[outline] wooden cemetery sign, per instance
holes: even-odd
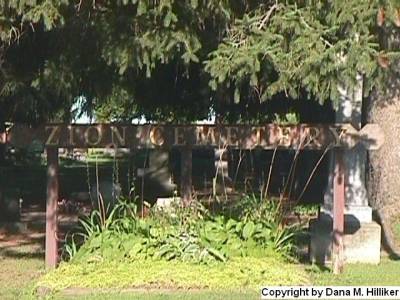
[[[239,125],[235,126],[195,125],[131,125],[109,124],[77,125],[50,124],[36,128],[30,128],[16,125],[11,128],[7,138],[8,142],[17,147],[27,146],[34,141],[39,142],[46,147],[65,148],[107,148],[111,147],[124,148],[151,148],[192,147],[222,147],[226,146],[244,149],[260,148],[265,149],[273,149],[277,147],[288,149],[303,149],[307,150],[322,149],[328,146],[350,148],[360,142],[369,149],[378,148],[383,141],[379,128],[374,125],[369,125],[358,131],[348,124],[336,124],[332,125],[318,124],[306,124],[282,126],[271,124],[259,126]]]
[[[48,165],[46,221],[46,266],[55,267],[58,260],[56,232],[57,232],[58,170],[58,148],[155,148],[168,149],[172,147],[180,147],[182,152],[182,185],[181,195],[184,200],[190,199],[191,193],[192,147],[230,147],[244,149],[252,149],[256,148],[267,149],[292,149],[313,150],[324,149],[331,147],[336,149],[336,163],[334,183],[333,241],[333,253],[334,269],[341,271],[343,264],[343,243],[345,192],[344,179],[344,169],[342,149],[351,148],[360,143],[370,150],[378,149],[382,144],[384,139],[379,127],[370,123],[360,130],[356,130],[351,124],[305,124],[280,126],[275,124],[267,124],[255,126],[247,125],[163,125],[99,124],[83,125],[61,124],[47,124],[36,128],[13,125],[5,137],[0,134],[0,142],[6,142],[16,147],[22,147],[27,146],[34,142],[42,144],[46,148]]]

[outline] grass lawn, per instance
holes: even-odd
[[[252,291],[257,292],[262,285],[299,285],[310,284],[308,275],[302,266],[285,262],[280,258],[271,257],[259,258],[238,258],[234,257],[225,263],[216,263],[207,265],[182,262],[169,262],[162,260],[147,260],[121,263],[115,262],[68,264],[63,264],[56,270],[47,274],[38,282],[37,286],[44,286],[56,291],[68,288],[85,288],[106,289],[113,288],[117,289],[125,288],[183,290],[195,290]]]
[[[400,261],[396,261],[383,258],[379,265],[356,264],[350,265],[345,265],[345,269],[343,274],[335,276],[328,270],[323,271],[313,267],[309,268],[311,281],[316,285],[385,285],[400,286]]]
[[[44,263],[42,255],[36,251],[36,249],[31,245],[26,245],[15,247],[9,247],[1,243],[0,248],[0,299],[4,300],[13,299],[28,299],[32,298],[32,290],[38,277],[44,273]]]
[[[124,293],[105,291],[102,292],[99,290],[91,294],[84,289],[71,289],[62,294],[53,294],[54,299],[142,299],[146,300],[167,299],[208,299],[212,300],[221,299],[259,299],[258,289],[254,288],[250,290],[234,290],[230,291],[218,290],[193,290],[189,291],[171,290],[170,291],[164,290],[158,291],[154,289],[147,291],[141,289],[134,291],[128,289]],[[306,267],[307,275],[310,280],[307,284],[314,285],[400,285],[400,261],[396,261],[384,259],[380,265],[367,265],[361,264],[347,265],[344,274],[337,276],[333,275],[329,270],[321,270],[315,267]],[[265,282],[264,285],[273,284],[272,282]]]
[[[83,295],[77,296],[77,294],[69,296],[54,296],[58,299],[63,300],[78,299],[97,300],[99,299],[104,300],[108,299],[127,300],[178,300],[200,300],[205,299],[212,300],[229,299],[233,300],[252,299],[259,299],[260,297],[259,292],[237,292],[215,291],[198,291],[184,292],[180,291],[170,292],[163,292],[152,291],[148,292],[142,292],[112,293],[102,293]]]
[[[0,299],[36,299],[32,294],[37,282],[50,279],[48,274],[43,277],[44,269],[42,251],[35,245],[25,245],[17,247],[6,247],[1,243],[0,260]],[[142,288],[135,290],[127,290],[123,293],[97,289],[91,294],[85,289],[71,289],[61,293],[54,294],[49,298],[56,299],[87,299],[91,300],[104,299],[142,299],[146,300],[167,299],[207,299],[211,300],[222,299],[259,299],[259,294],[257,288],[227,291],[215,289],[209,290],[178,290],[152,289],[147,291]],[[344,274],[337,276],[333,275],[329,270],[324,271],[315,267],[293,266],[299,270],[299,274],[305,274],[309,280],[308,284],[317,285],[400,285],[400,262],[387,259],[383,259],[381,264],[376,266],[359,264],[353,265],[346,265]],[[82,280],[83,272],[76,276],[61,268],[55,271],[56,277],[52,274],[52,279],[62,280],[62,276],[71,283]],[[98,277],[96,282],[101,281],[97,286],[101,288],[115,279],[103,278],[116,270],[105,270],[99,269],[96,274],[106,273]],[[295,275],[290,267],[280,265],[276,267],[287,270]],[[266,280],[263,284],[270,284],[277,278],[271,277],[270,280]],[[95,279],[89,275],[86,280]],[[62,286],[66,283],[54,283]],[[125,284],[119,283],[115,286],[122,286]]]

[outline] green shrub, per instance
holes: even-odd
[[[136,206],[132,203],[122,200],[107,214],[95,211],[88,218],[81,220],[82,233],[76,235],[82,237],[84,242],[79,251],[75,238],[65,248],[66,257],[74,262],[85,262],[117,260],[136,260],[151,259],[174,260],[208,264],[215,261],[224,262],[233,257],[264,257],[276,253],[282,256],[288,256],[293,248],[293,238],[299,230],[295,227],[287,227],[282,224],[282,215],[277,204],[271,201],[259,201],[254,197],[244,199],[242,204],[234,210],[239,209],[240,213],[228,215],[222,213],[216,216],[212,215],[203,207],[197,203],[189,207],[175,207],[168,211],[152,211],[149,217],[141,219],[137,217]]]

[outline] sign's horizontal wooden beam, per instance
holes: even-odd
[[[208,146],[213,147],[222,147],[227,146],[248,149],[259,147],[265,149],[273,149],[277,147],[284,149],[322,149],[329,146],[351,148],[360,142],[370,149],[377,149],[383,142],[383,136],[378,126],[370,124],[359,132],[349,124],[303,124],[282,126],[274,124],[268,124],[256,126],[243,125],[148,125],[114,124],[73,125],[65,124],[47,124],[36,128],[17,125],[12,126],[8,132],[7,141],[17,147],[24,147],[34,142],[39,143],[46,147],[73,148],[106,148],[110,147],[129,148],[165,148],[181,146],[200,147]]]

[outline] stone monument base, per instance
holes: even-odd
[[[346,263],[361,263],[378,264],[380,260],[381,230],[381,226],[374,222],[360,223],[347,216],[345,217],[344,250],[344,258]],[[333,220],[329,215],[321,214],[320,218],[311,220],[309,225],[309,229],[311,237],[309,252],[311,262],[316,264],[323,265],[331,263],[332,241],[332,234]]]

